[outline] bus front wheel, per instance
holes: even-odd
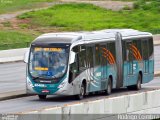
[[[41,100],[45,100],[46,99],[46,95],[38,95],[39,99]]]
[[[86,85],[82,84],[80,90],[80,92],[77,96],[76,94],[76,99],[80,100],[84,98],[85,92],[85,86]]]

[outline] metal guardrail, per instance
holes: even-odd
[[[31,42],[17,42],[15,43],[0,43],[0,50],[6,50],[10,49],[23,48],[29,47],[30,43]]]

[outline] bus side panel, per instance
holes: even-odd
[[[143,62],[139,61],[133,61],[132,69],[131,67],[130,69],[130,67],[128,62],[124,62],[124,67],[123,65],[124,72],[123,76],[124,74],[124,88],[126,86],[135,85],[137,82],[138,76],[140,71],[143,72]],[[131,69],[133,70],[133,74],[131,74],[128,72],[132,70]]]
[[[123,87],[127,86],[129,84],[128,81],[128,64],[125,60],[124,62],[123,65]]]
[[[89,82],[90,80],[88,90],[90,92],[97,91],[101,90],[101,69],[102,69],[99,65],[98,67],[90,68],[91,70],[89,74],[88,72],[89,76]]]
[[[144,71],[143,76],[143,81],[141,82],[146,83],[147,83],[151,81],[152,79],[153,81],[154,75],[154,60],[149,60],[149,66],[148,64],[149,68],[149,69],[148,73],[145,73]]]
[[[108,79],[111,75],[112,77],[112,88],[116,88],[117,82],[117,69],[116,64],[112,65],[108,65],[107,68],[107,77]],[[107,78],[107,82],[108,84],[108,80]],[[107,84],[106,85],[107,87]]]
[[[90,79],[88,90],[90,92],[105,90],[106,90],[109,76],[112,76],[112,82],[113,88],[116,88],[116,80],[117,74],[116,69],[116,65],[114,64],[115,65],[111,65],[103,66],[101,68],[101,66],[94,68],[94,73],[90,75],[89,79]]]

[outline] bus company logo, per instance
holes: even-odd
[[[105,48],[102,48],[103,57],[105,57],[109,63],[109,64],[113,65],[111,64],[115,64],[115,59],[113,55],[110,51]]]
[[[129,45],[130,47],[129,48],[132,52],[133,56],[137,59],[135,60],[142,60],[142,57],[139,51],[135,45],[131,44]]]

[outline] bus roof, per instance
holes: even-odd
[[[91,41],[93,42],[95,40],[103,40],[101,39],[110,40],[115,40],[115,33],[117,32],[121,33],[123,39],[127,38],[138,37],[143,37],[150,36],[151,38],[152,34],[151,33],[138,31],[139,30],[129,29],[107,29],[103,30],[90,32],[86,31],[78,32],[73,32],[51,33],[44,34],[40,36],[33,41],[33,43],[42,43],[40,44],[47,43],[73,43],[77,41]]]

